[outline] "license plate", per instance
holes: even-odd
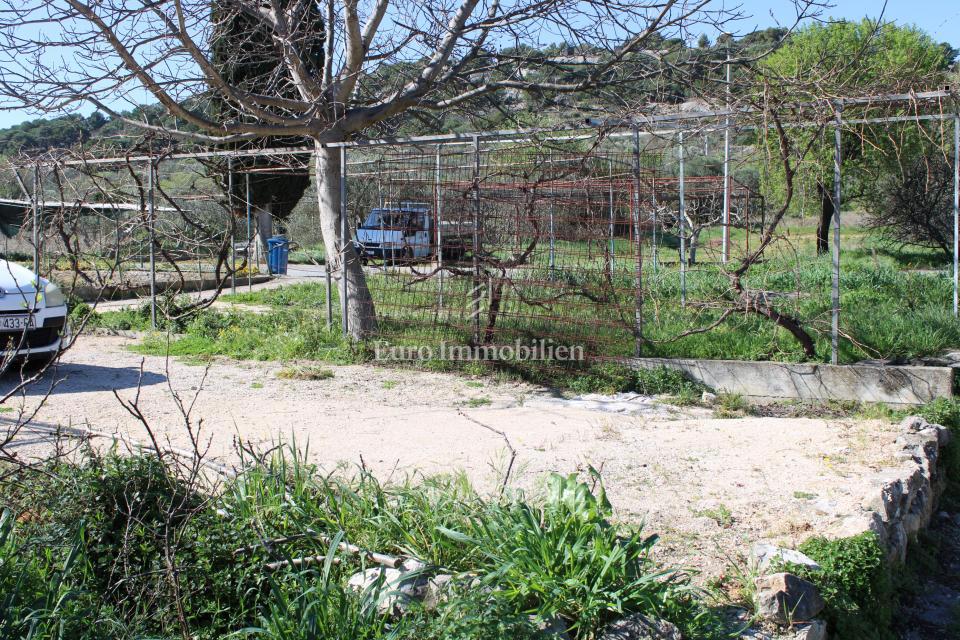
[[[32,315],[13,315],[9,316],[0,316],[0,330],[5,331],[14,331],[35,328],[35,321]]]

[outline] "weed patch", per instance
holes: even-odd
[[[280,379],[306,380],[310,381],[323,380],[333,378],[335,374],[331,369],[314,366],[292,366],[283,368],[277,372],[276,377]]]
[[[534,501],[520,494],[485,500],[460,476],[428,478],[385,486],[362,470],[353,475],[320,473],[293,451],[279,450],[262,460],[250,460],[212,496],[196,492],[156,457],[90,456],[80,462],[47,465],[40,474],[32,470],[11,471],[0,490],[8,509],[0,519],[0,635],[20,637],[32,627],[43,637],[174,637],[219,638],[236,633],[257,638],[426,639],[501,640],[538,637],[537,621],[560,617],[577,640],[591,639],[608,621],[636,611],[677,623],[687,637],[720,638],[723,630],[717,615],[702,601],[684,573],[658,566],[653,553],[658,537],[610,523],[611,509],[597,475],[594,489],[574,476],[550,476],[545,497]],[[376,603],[384,594],[379,584],[359,594],[345,586],[350,575],[366,567],[365,556],[338,552],[340,540],[383,553],[414,556],[428,563],[427,571],[459,576],[436,612],[413,607],[400,621],[379,612]],[[266,562],[315,555],[323,561],[267,571]]]
[[[866,532],[856,536],[832,540],[814,537],[801,544],[799,549],[818,563],[823,570],[817,571],[795,566],[789,566],[791,571],[815,583],[827,604],[823,616],[828,624],[831,637],[840,640],[858,640],[864,638],[880,640],[893,640],[894,636],[891,626],[896,605],[890,569],[879,541],[873,532]]]

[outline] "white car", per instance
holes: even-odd
[[[0,355],[5,359],[9,356],[40,363],[53,360],[59,352],[68,327],[66,297],[56,284],[38,276],[30,270],[18,264],[0,259]]]

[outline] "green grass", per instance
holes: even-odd
[[[840,362],[851,363],[867,358],[908,358],[935,355],[960,346],[960,323],[952,317],[952,282],[945,272],[917,272],[910,269],[938,264],[934,252],[890,252],[864,232],[850,228],[844,235],[841,330],[850,338],[840,340]],[[224,301],[268,306],[269,313],[205,311],[199,317],[160,321],[160,328],[173,336],[148,335],[138,348],[139,352],[201,358],[217,355],[254,360],[297,360],[353,363],[369,360],[374,343],[351,345],[339,337],[340,307],[338,291],[332,291],[331,331],[327,329],[325,284],[316,282],[223,296]],[[584,259],[584,245],[557,243],[557,266],[550,276],[571,294],[546,306],[507,291],[497,325],[497,342],[507,344],[553,338],[556,344],[584,345],[588,356],[613,358],[633,356],[637,344],[633,335],[633,265],[621,260],[608,281],[603,275],[602,251]],[[759,315],[738,313],[708,332],[677,336],[712,323],[719,315],[728,282],[713,265],[697,265],[687,275],[688,305],[681,307],[679,275],[675,263],[655,272],[647,262],[644,278],[645,295],[643,356],[793,361],[806,359],[798,343],[790,334]],[[464,278],[446,279],[442,309],[437,304],[437,280],[406,273],[370,273],[368,281],[378,308],[381,344],[438,348],[439,344],[468,344],[473,336],[469,315],[471,282]],[[744,279],[749,289],[780,294],[774,298],[778,310],[799,318],[815,340],[816,361],[830,361],[830,258],[811,256],[810,229],[790,229],[791,238],[773,247],[767,260],[756,265]],[[628,391],[672,394],[679,405],[697,403],[699,390],[675,380],[666,386],[640,379],[599,362],[581,364],[522,362],[454,362],[434,360],[409,365],[426,369],[525,380],[584,393]],[[93,315],[90,326],[145,331],[149,329],[149,308],[145,304],[135,309]],[[536,280],[524,284],[524,278],[546,278],[541,251],[532,260],[534,268],[517,275],[517,285],[536,297]],[[735,416],[747,412],[743,406],[720,406],[720,414]],[[175,299],[166,299],[162,306],[176,314],[182,305]],[[600,295],[596,302],[575,293],[583,288]],[[628,250],[618,239],[618,252]]]
[[[285,367],[277,372],[276,377],[280,379],[305,380],[313,381],[329,379],[335,376],[334,372],[327,368],[312,366],[293,366]]]
[[[323,473],[304,461],[303,454],[283,446],[261,460],[246,459],[238,476],[224,480],[214,495],[201,492],[182,475],[183,468],[162,463],[155,457],[86,456],[70,463],[48,463],[40,473],[24,468],[5,477],[0,495],[6,508],[0,527],[0,636],[25,638],[33,624],[42,638],[169,637],[222,638],[232,633],[259,638],[328,638],[337,640],[508,639],[537,637],[535,619],[561,618],[576,640],[591,639],[609,621],[636,611],[668,619],[692,638],[725,638],[718,614],[710,609],[684,573],[660,565],[653,554],[658,539],[639,528],[615,525],[599,478],[549,476],[544,495],[483,498],[460,476],[430,477],[384,485],[364,471]],[[386,594],[377,585],[361,595],[346,588],[347,578],[367,565],[361,557],[336,551],[340,539],[380,553],[416,556],[429,564],[425,573],[449,573],[457,577],[447,599],[435,612],[414,608],[400,621],[377,612],[376,602]],[[309,555],[327,559],[320,563],[268,571],[264,563]],[[263,540],[288,539],[265,547]]]
[[[339,364],[349,364],[367,360],[367,355],[362,345],[353,345],[343,339],[338,329],[328,330],[323,320],[307,310],[277,310],[268,314],[204,312],[189,323],[181,334],[150,333],[132,349],[140,353],[156,355],[168,354],[181,357],[222,356],[245,360],[316,360]]]
[[[734,516],[727,506],[720,503],[717,507],[697,511],[694,515],[711,519],[719,526],[723,528],[730,528],[734,522]]]
[[[841,330],[854,340],[841,339],[841,362],[852,362],[866,358],[906,358],[938,354],[960,344],[960,326],[951,315],[952,283],[946,272],[915,272],[910,269],[943,266],[936,253],[921,251],[892,252],[861,230],[845,231],[841,286]],[[558,241],[555,271],[545,271],[544,251],[537,251],[528,268],[514,278],[517,285],[535,299],[538,285],[524,284],[524,278],[550,278],[573,292],[560,303],[539,307],[507,293],[497,326],[501,342],[550,337],[569,344],[586,344],[594,356],[632,356],[635,345],[631,330],[633,306],[633,264],[623,259],[609,281],[603,278],[602,251],[589,258],[584,257],[585,245]],[[645,302],[644,334],[650,341],[642,350],[649,356],[795,361],[806,359],[794,337],[759,315],[738,313],[711,331],[676,339],[683,332],[708,325],[718,318],[728,283],[713,264],[694,265],[687,274],[687,307],[680,305],[680,276],[675,264],[654,271],[648,262],[644,272]],[[437,309],[435,279],[417,280],[414,275],[374,273],[367,278],[381,313],[381,336],[395,344],[437,344],[441,338],[453,343],[469,341],[469,282],[458,278],[445,282],[445,307]],[[812,229],[792,228],[790,244],[775,245],[767,259],[750,270],[744,282],[749,289],[780,294],[774,305],[783,312],[799,317],[815,340],[817,361],[830,360],[830,257],[812,255]],[[326,304],[324,283],[311,283],[224,297],[231,301],[319,310]],[[580,288],[590,289],[604,299],[596,304],[576,294]],[[333,291],[334,323],[338,323],[337,291]],[[626,253],[629,248],[618,238],[617,250]]]

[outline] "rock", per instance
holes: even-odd
[[[402,574],[399,570],[390,568],[377,568],[375,567],[362,571],[351,576],[347,582],[347,586],[355,591],[362,592],[373,586],[380,579],[381,573],[383,576],[383,582],[384,586],[391,583],[397,582],[401,578]]]
[[[922,416],[906,416],[901,422],[899,426],[900,430],[904,432],[917,432],[927,427],[928,423]]]
[[[827,636],[827,627],[826,622],[819,620],[812,620],[811,622],[795,626],[793,640],[826,640]]]
[[[908,537],[902,522],[897,522],[892,524],[888,529],[885,545],[887,552],[887,558],[890,563],[895,564],[902,564],[906,559],[906,554],[908,542]]]
[[[554,616],[544,619],[531,615],[529,620],[537,626],[539,637],[552,640],[570,640],[567,626],[563,619],[558,616]]]
[[[875,493],[865,499],[861,505],[865,509],[879,513],[884,522],[888,522],[900,516],[904,493],[902,481],[898,478],[883,483]]]
[[[902,505],[903,513],[910,509],[914,499],[919,492],[924,489],[925,485],[929,485],[929,480],[925,475],[922,468],[915,464],[904,465],[900,476],[904,491],[904,497]]]
[[[830,528],[830,537],[850,537],[861,534],[866,531],[872,531],[877,534],[881,541],[885,540],[886,534],[886,527],[880,514],[873,511],[863,511],[861,512],[852,514],[842,519],[839,524]]]
[[[820,498],[810,502],[811,505],[816,511],[825,515],[836,516],[841,515],[841,511],[836,501],[825,498]]]
[[[757,591],[758,613],[763,617],[783,624],[795,621],[806,621],[811,620],[824,609],[825,604],[815,585],[792,574],[786,573],[778,573],[767,576],[758,577],[755,581]]]
[[[760,573],[765,573],[774,562],[789,563],[803,566],[813,570],[820,570],[821,568],[815,561],[799,551],[785,548],[781,548],[771,544],[763,543],[756,543],[751,550],[751,555],[754,566],[759,569]]]
[[[935,500],[932,494],[932,488],[928,483],[921,487],[914,497],[910,505],[908,512],[902,518],[903,525],[907,536],[910,537],[914,536],[929,525],[933,512]]]
[[[403,573],[411,573],[417,571],[421,571],[426,568],[427,564],[414,558],[405,558],[396,569]]]
[[[426,610],[434,610],[438,605],[446,600],[453,581],[453,576],[449,574],[439,574],[431,578],[427,581],[426,590],[423,600],[423,605]]]
[[[931,426],[937,430],[938,441],[941,448],[949,445],[952,437],[952,433],[950,429],[946,427],[939,425],[933,425]]]
[[[429,580],[424,576],[401,571],[397,569],[377,567],[365,570],[351,576],[347,583],[348,588],[361,593],[375,589],[382,575],[377,606],[380,613],[395,615],[402,615],[413,601],[424,600],[428,593],[429,587]]]
[[[706,391],[702,392],[701,400],[702,404],[709,406],[713,406],[717,400],[717,395],[714,393]]]
[[[637,613],[611,623],[605,628],[599,637],[599,640],[683,640],[678,628],[669,622]]]

